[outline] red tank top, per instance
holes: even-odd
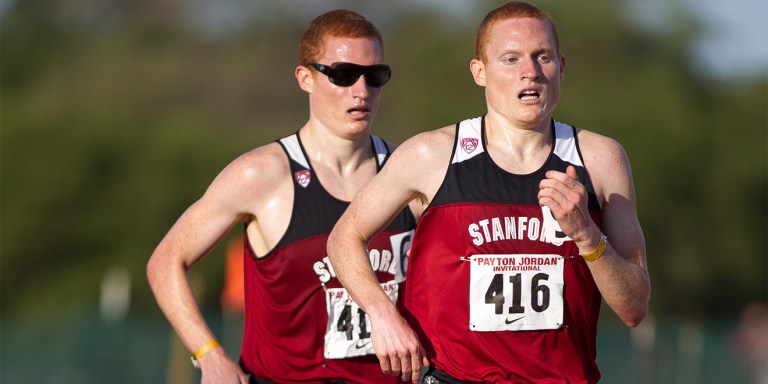
[[[244,370],[256,377],[277,382],[320,382],[341,379],[348,383],[395,383],[399,380],[391,375],[384,375],[370,345],[370,320],[346,294],[335,275],[326,253],[327,236],[349,203],[334,198],[320,184],[305,154],[298,136],[294,134],[279,141],[289,158],[294,181],[294,200],[289,227],[283,237],[271,252],[263,258],[256,259],[246,239],[245,276],[245,310],[244,333],[240,363]],[[399,267],[410,243],[415,220],[407,208],[397,216],[391,225],[369,243],[369,255],[378,279],[394,297],[399,297],[398,304],[402,299],[404,278]],[[381,139],[371,136],[379,170],[389,155],[388,149]]]
[[[529,175],[510,174],[496,165],[485,150],[483,118],[476,118],[458,123],[452,159],[445,178],[434,199],[421,218],[415,234],[407,275],[409,286],[405,301],[406,317],[419,335],[433,365],[459,380],[500,383],[593,383],[599,381],[600,374],[596,364],[596,329],[601,302],[601,297],[585,261],[578,256],[578,247],[561,232],[559,226],[549,210],[539,206],[537,196],[539,183],[547,170],[565,171],[567,165],[575,165],[580,180],[588,188],[590,213],[599,226],[599,204],[581,158],[574,128],[557,122],[551,123],[555,141],[551,154],[540,169]]]

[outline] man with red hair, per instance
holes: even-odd
[[[383,374],[373,353],[370,337],[370,320],[342,288],[326,256],[326,240],[335,223],[359,189],[381,169],[394,147],[369,133],[379,105],[383,85],[391,78],[390,68],[384,64],[382,38],[371,22],[353,11],[339,10],[323,14],[311,21],[300,42],[300,61],[294,72],[300,88],[309,94],[309,121],[294,134],[246,153],[234,160],[217,176],[203,196],[183,213],[153,253],[147,267],[150,284],[160,306],[202,370],[202,383],[382,383],[397,382],[397,377]],[[239,367],[220,346],[201,314],[186,274],[237,222],[245,222],[245,307],[243,343]],[[374,277],[391,302],[396,305],[404,278],[401,261],[409,245],[417,214],[405,207],[394,214],[392,224],[370,241],[366,252]]]
[[[419,134],[402,144],[379,175],[360,191],[331,234],[328,245],[330,259],[343,285],[371,318],[373,343],[383,371],[418,377],[423,364],[430,366],[423,383],[596,383],[601,376],[596,363],[596,329],[602,299],[629,326],[636,326],[646,316],[650,293],[644,239],[636,212],[635,194],[627,155],[616,140],[553,120],[553,112],[559,100],[565,64],[553,22],[546,13],[527,3],[509,2],[491,11],[478,27],[476,57],[469,62],[475,84],[485,88],[487,113],[437,130]],[[426,207],[416,230],[408,262],[405,312],[402,317],[373,278],[365,255],[365,242],[387,225],[389,218],[416,198]]]

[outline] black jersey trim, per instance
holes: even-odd
[[[374,135],[370,135],[372,147],[376,161],[377,167],[377,173],[380,172],[388,160],[391,154],[391,151],[387,143],[383,139],[379,137]]]
[[[498,190],[500,188],[515,194],[508,202],[513,203],[537,204],[535,197],[539,179],[543,178],[547,170],[558,169],[564,172],[567,165],[575,166],[579,178],[587,189],[590,209],[599,209],[599,205],[578,144],[575,128],[567,124],[557,122],[551,118],[550,125],[552,142],[547,156],[539,167],[532,172],[524,174],[510,172],[502,168],[487,151],[485,115],[478,122],[476,117],[464,120],[457,124],[455,130],[451,161],[439,187],[425,211],[440,205],[461,201],[497,201],[500,197]],[[457,151],[465,144],[458,141],[480,139],[478,154],[463,158]]]
[[[460,126],[463,120],[456,123],[454,127],[455,127],[454,138],[451,154],[448,161],[448,165],[444,174],[440,185],[438,189],[435,193],[432,200],[422,213],[422,216],[428,210],[433,207],[434,197],[438,196],[442,190],[446,188],[446,181],[449,174],[451,166],[454,164],[454,159],[458,148],[458,144],[460,132]],[[484,119],[485,115],[484,114],[480,124],[484,124]]]
[[[310,170],[312,179],[311,183],[316,183],[313,193],[319,193],[323,195],[319,199],[330,199],[331,204],[340,204],[347,207],[351,202],[342,200],[329,193],[318,177],[301,139],[298,131],[293,134],[276,140],[281,146],[288,160],[294,195],[291,207],[290,218],[286,229],[274,246],[260,257],[254,252],[247,235],[247,222],[244,228],[246,233],[245,242],[248,255],[255,261],[265,260],[274,255],[277,250],[317,236],[327,235],[327,233],[314,234],[295,240],[290,240],[295,234],[297,223],[300,217],[295,210],[300,207],[297,201],[303,193],[309,192],[298,183],[293,173],[299,170]],[[376,164],[376,173],[380,172],[384,165],[391,155],[391,151],[388,144],[378,136],[369,135],[371,147],[373,151]],[[292,153],[293,148],[288,148],[284,142],[287,138],[293,140],[294,136],[298,146],[297,150],[301,153]],[[406,221],[415,224],[415,217],[409,207],[405,207]],[[301,159],[307,164],[302,164]],[[298,160],[292,156],[298,156]]]

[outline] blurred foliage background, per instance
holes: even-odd
[[[144,269],[150,253],[178,216],[201,195],[214,176],[237,155],[297,130],[307,119],[307,99],[293,79],[298,40],[307,22],[322,11],[343,7],[360,11],[380,28],[385,38],[385,61],[393,66],[393,79],[387,86],[373,132],[395,142],[485,112],[482,90],[473,83],[467,65],[473,54],[476,25],[498,1],[392,2],[227,1],[65,0],[0,1],[0,230],[0,381],[12,383],[41,382],[174,382],[167,363],[174,340],[147,287]],[[694,53],[695,40],[707,29],[680,0],[652,10],[668,21],[663,28],[639,21],[632,1],[541,1],[533,2],[550,12],[557,24],[567,62],[563,93],[555,119],[614,137],[623,144],[632,162],[640,218],[645,232],[653,290],[650,317],[651,347],[637,341],[650,339],[616,326],[615,316],[606,311],[598,358],[607,382],[622,382],[625,366],[643,373],[632,382],[715,382],[740,368],[723,369],[737,360],[732,340],[743,307],[768,301],[768,157],[768,68],[750,73],[715,74],[706,70]],[[227,323],[218,310],[225,262],[223,244],[193,270],[200,300],[214,325]],[[116,275],[129,289],[127,312],[117,317],[105,315],[105,291]],[[698,344],[702,352],[689,362],[680,348]],[[631,354],[634,362],[620,363]]]

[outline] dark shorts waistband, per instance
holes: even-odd
[[[276,384],[275,382],[265,379],[258,378],[252,375],[249,375],[249,384]],[[320,383],[325,384],[343,384],[346,382],[342,379],[339,379],[335,380],[330,380],[320,381]]]
[[[459,380],[451,376],[444,371],[430,366],[422,377],[418,384],[483,384],[480,382]]]

